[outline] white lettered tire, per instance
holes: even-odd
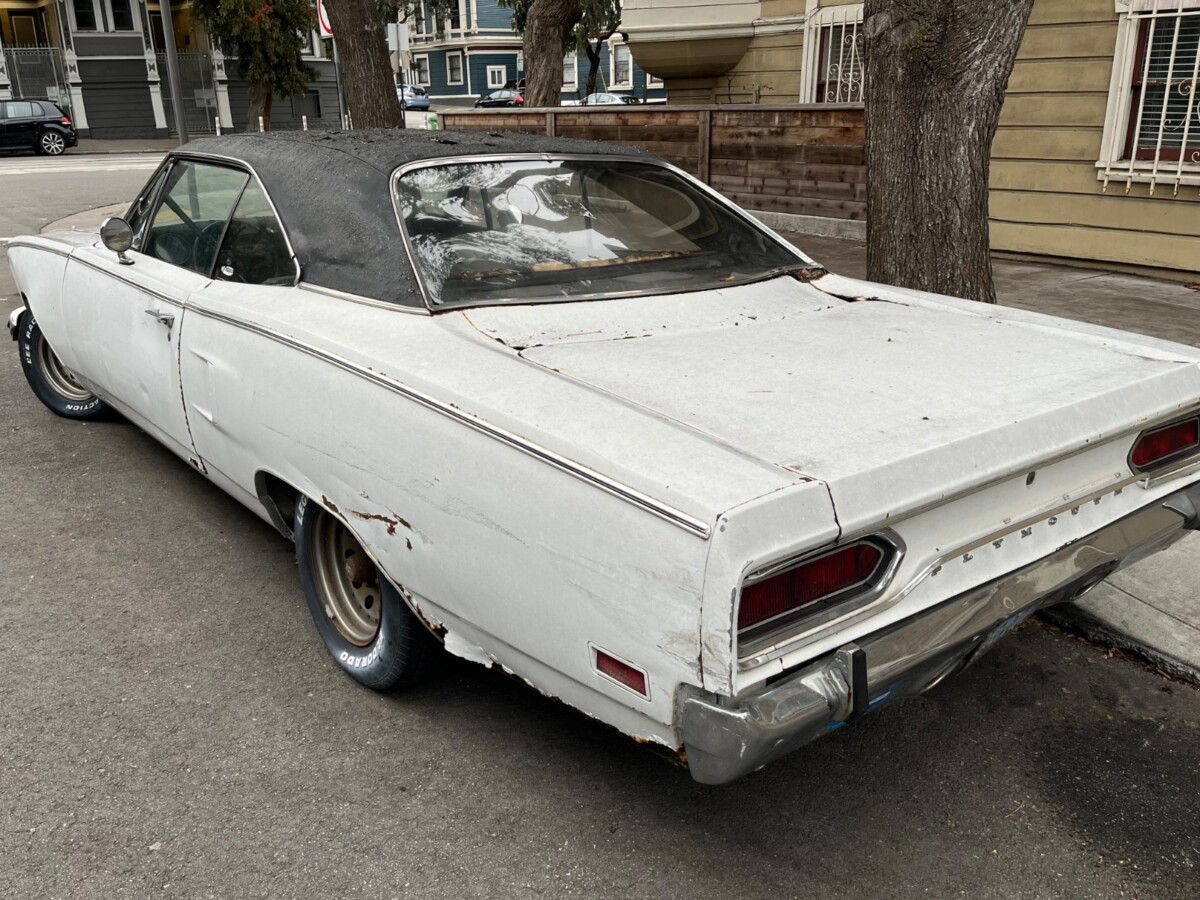
[[[427,674],[435,658],[438,643],[410,609],[398,590],[380,571],[345,525],[330,511],[303,495],[296,506],[294,529],[299,576],[316,629],[335,662],[354,679],[377,691],[392,691],[414,684]]]

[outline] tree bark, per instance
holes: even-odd
[[[533,0],[527,16],[523,42],[526,78],[525,107],[559,106],[562,81],[562,61],[565,46],[575,25],[582,17],[581,0]]]
[[[404,128],[404,118],[397,95],[377,0],[328,0],[325,4],[336,43],[348,111],[354,128]]]
[[[589,42],[585,42],[585,50],[589,63],[589,69],[586,84],[586,90],[584,96],[586,97],[596,92],[596,84],[601,53],[601,41],[597,40],[595,47]]]
[[[988,232],[988,190],[990,152],[1007,84],[1034,0],[865,0],[864,21],[866,78],[867,268],[870,280],[995,303]]]
[[[269,129],[268,120],[269,114],[267,110],[268,101],[273,92],[271,85],[250,85],[250,102],[247,115],[247,131],[252,132],[259,132],[258,118],[262,117],[264,122],[264,129]]]

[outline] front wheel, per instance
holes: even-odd
[[[437,647],[436,641],[409,608],[397,589],[381,572],[350,531],[334,515],[304,495],[297,504],[294,533],[299,576],[316,629],[336,663],[355,680],[377,691],[391,691],[414,684],[431,669]]]
[[[55,131],[46,131],[41,136],[38,144],[38,148],[43,154],[54,156],[60,155],[65,152],[66,146],[65,138],[59,133]]]
[[[79,420],[95,420],[106,416],[109,411],[107,405],[82,385],[70,370],[66,368],[50,346],[32,314],[26,312],[18,333],[18,346],[22,368],[33,392],[44,405],[59,416]]]

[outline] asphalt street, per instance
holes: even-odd
[[[971,669],[923,696],[885,709],[732,785],[710,789],[622,735],[495,673],[454,659],[425,686],[388,698],[360,689],[329,662],[308,618],[289,544],[129,423],[68,423],[42,408],[25,385],[13,344],[3,341],[0,368],[0,898],[184,898],[745,898],[1120,898],[1196,900],[1200,887],[1200,692],[1036,623],[1026,625]],[[72,212],[131,199],[157,159],[0,157],[0,239],[26,233]],[[11,274],[0,257],[0,315],[17,305]]]

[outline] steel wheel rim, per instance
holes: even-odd
[[[82,386],[71,371],[64,366],[44,338],[38,342],[38,359],[40,367],[53,388],[61,395],[72,401],[85,402],[93,399],[92,393]]]
[[[56,155],[62,152],[65,148],[65,143],[62,137],[59,135],[51,133],[44,136],[42,140],[44,150],[51,154]]]
[[[326,613],[343,638],[355,646],[365,647],[373,642],[378,634],[382,601],[378,569],[356,539],[342,523],[324,510],[319,510],[313,531],[312,560],[318,594]]]

